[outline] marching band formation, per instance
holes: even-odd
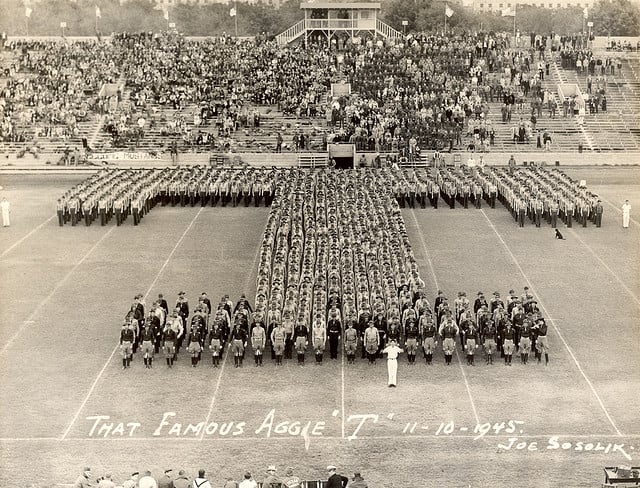
[[[499,352],[509,366],[514,353],[520,354],[522,363],[526,364],[532,352],[540,363],[543,355],[548,364],[547,325],[534,297],[526,288],[520,297],[512,289],[504,302],[497,291],[488,303],[481,292],[472,305],[462,291],[452,304],[441,291],[431,306],[408,236],[394,184],[401,178],[425,179],[444,178],[443,171],[406,171],[388,168],[375,171],[343,171],[257,170],[261,180],[270,179],[275,182],[275,192],[260,248],[254,306],[243,295],[235,305],[225,295],[214,310],[205,292],[191,315],[185,293],[181,292],[172,310],[161,296],[146,314],[140,295],[136,297],[126,317],[121,334],[123,369],[130,365],[132,355],[139,348],[146,366],[150,368],[155,354],[163,353],[168,367],[172,366],[184,343],[195,368],[204,353],[211,353],[213,366],[218,366],[225,349],[234,356],[235,366],[241,368],[247,347],[252,349],[255,366],[262,366],[265,350],[279,367],[296,352],[298,364],[304,365],[307,352],[312,350],[317,365],[321,365],[328,345],[330,359],[338,359],[341,342],[348,364],[355,363],[358,350],[372,365],[392,345],[404,344],[410,364],[414,364],[421,348],[427,364],[431,364],[440,342],[446,364],[451,364],[458,337],[467,357],[467,364],[472,366],[478,348],[483,345],[487,365]],[[509,181],[498,169],[476,174],[463,171],[455,177],[481,181]],[[172,197],[158,187],[154,199],[171,201]],[[175,169],[146,174],[150,181],[156,181],[161,173],[174,174]],[[561,181],[561,173],[548,173],[549,181]],[[411,193],[402,194],[403,203],[412,205]],[[200,195],[189,200],[185,193],[185,203],[196,204]],[[417,200],[424,202],[422,191]]]

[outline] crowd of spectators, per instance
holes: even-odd
[[[190,40],[175,32],[114,34],[109,42],[39,42],[16,44],[18,75],[11,79],[0,95],[2,119],[0,136],[7,141],[30,136],[22,131],[33,125],[40,136],[68,138],[79,135],[79,123],[96,113],[105,114],[104,130],[112,136],[112,147],[137,146],[151,133],[179,141],[182,148],[208,148],[222,151],[253,142],[261,130],[261,117],[274,109],[288,117],[325,119],[329,127],[325,142],[354,142],[359,150],[396,152],[412,160],[424,149],[490,151],[493,145],[505,143],[534,143],[542,118],[559,112],[572,117],[571,100],[560,100],[543,84],[555,56],[559,56],[563,68],[575,69],[587,77],[588,110],[594,113],[607,110],[606,79],[620,70],[620,58],[596,55],[580,36],[546,36],[533,33],[528,44],[503,33],[454,33],[447,35],[410,34],[397,43],[361,39],[342,43],[341,50],[320,44],[281,46],[260,37],[252,41],[224,37]],[[102,84],[124,81],[125,91],[118,94],[118,104],[97,96]],[[328,95],[332,82],[350,82],[352,94],[331,99]],[[505,132],[496,130],[493,110],[501,110],[501,123],[512,125],[512,140],[499,140]],[[294,141],[274,145],[275,149],[308,150],[311,145]],[[551,133],[541,144],[552,140]],[[282,126],[281,133],[293,128]]]
[[[119,69],[112,54],[112,45],[92,41],[71,43],[61,42],[25,41],[12,45],[17,54],[15,76],[11,77],[0,93],[0,114],[2,119],[0,138],[5,141],[15,141],[41,137],[56,137],[67,140],[80,134],[78,123],[86,120],[101,109],[98,94],[102,85],[117,78]]]
[[[298,475],[293,467],[286,467],[281,475],[275,465],[268,465],[264,474],[253,474],[248,470],[238,477],[229,476],[221,479],[216,479],[204,469],[199,469],[196,475],[191,475],[182,469],[175,471],[171,469],[164,470],[161,475],[154,476],[150,470],[132,472],[127,480],[118,484],[110,473],[95,477],[90,467],[85,467],[74,483],[73,488],[87,488],[91,487],[104,488],[211,488],[219,483],[225,488],[344,488],[348,485],[353,488],[367,488],[368,484],[359,471],[355,471],[351,479],[336,473],[337,469],[334,465],[327,466],[327,474],[323,480],[305,480]]]

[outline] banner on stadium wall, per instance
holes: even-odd
[[[351,83],[331,83],[331,93],[333,97],[349,96],[351,93]]]
[[[124,161],[147,160],[158,160],[162,158],[161,154],[144,152],[129,152],[119,151],[121,152],[97,153],[91,153],[87,155],[87,160],[98,161]]]

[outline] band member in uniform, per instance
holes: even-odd
[[[419,323],[421,331],[422,342],[426,363],[430,365],[432,362],[433,353],[437,344],[436,336],[437,330],[432,316],[425,311],[421,317]]]
[[[312,332],[312,344],[315,352],[316,364],[321,364],[323,359],[323,355],[325,347],[327,337],[326,330],[322,323],[317,323],[319,324],[314,324]]]
[[[380,338],[378,329],[375,326],[373,321],[370,321],[368,325],[369,325],[365,330],[363,340],[363,349],[366,351],[369,362],[369,364],[374,364],[377,355],[379,350],[380,342],[379,343]]]
[[[486,355],[486,364],[493,364],[493,356],[496,351],[497,345],[497,339],[498,331],[495,323],[491,320],[487,320],[485,323],[485,326],[482,333],[484,338],[484,347]]]
[[[177,300],[175,308],[178,315],[181,319],[182,325],[188,324],[189,310],[189,304],[184,291],[180,291],[178,295],[178,300]],[[182,344],[183,334],[178,336],[177,350],[179,351]]]
[[[197,321],[193,321],[192,327],[189,339],[189,344],[186,351],[190,352],[191,356],[192,367],[196,368],[202,349],[202,344],[204,328],[204,324]]]
[[[442,338],[443,344],[443,349],[445,356],[445,361],[447,365],[451,364],[452,356],[455,350],[455,338],[459,331],[459,330],[452,317],[449,310],[442,319],[439,330],[439,334]]]
[[[218,367],[220,361],[220,357],[225,337],[223,320],[221,315],[217,315],[213,322],[213,326],[210,333],[210,338],[209,345],[212,355],[212,363],[214,367]]]
[[[385,346],[386,337],[387,331],[387,320],[384,315],[384,310],[379,310],[376,315],[373,321],[374,326],[377,330],[379,335],[379,339],[377,355],[379,358],[383,358],[382,351]],[[365,345],[363,342],[363,352],[365,349]],[[374,360],[375,363],[375,357]]]
[[[549,348],[548,344],[547,331],[548,327],[544,319],[540,317],[534,326],[537,333],[536,348],[538,363],[542,362],[541,361],[543,351],[544,352],[545,358],[545,365],[549,365],[549,358],[548,354]]]
[[[358,321],[358,329],[362,337],[362,344],[363,344],[361,356],[363,360],[367,355],[366,346],[366,342],[364,338],[365,331],[367,330],[369,323],[371,319],[371,315],[368,309],[363,309],[360,313]],[[378,315],[382,312],[379,312],[376,318],[377,320]],[[386,324],[386,318],[382,317],[385,321]],[[379,353],[381,350],[379,347]]]
[[[257,321],[251,331],[251,345],[254,353],[254,357],[255,367],[262,366],[263,354],[266,342],[266,333],[262,323]]]
[[[297,354],[298,364],[304,364],[305,359],[305,355],[306,349],[308,345],[308,338],[309,332],[307,326],[301,321],[299,321],[294,330],[293,335],[293,341]]]
[[[270,337],[275,356],[276,366],[281,365],[285,347],[286,333],[284,327],[280,324],[276,324],[276,326],[271,333]]]
[[[122,356],[122,369],[125,369],[130,366],[132,356],[133,352],[133,345],[135,341],[135,328],[126,322],[124,322],[122,326],[120,337],[120,348]]]
[[[420,333],[415,315],[411,314],[412,315],[408,316],[405,322],[405,346],[408,356],[408,363],[415,363],[415,358],[418,347],[420,344]]]
[[[64,224],[65,205],[66,203],[64,199],[64,197],[61,197],[63,198],[57,200],[56,209],[58,220],[59,226],[63,226]]]
[[[532,324],[530,314],[524,320],[520,331],[519,344],[519,350],[522,364],[527,364],[529,355],[531,350],[531,340],[532,330],[533,324]]]
[[[172,367],[175,359],[176,351],[177,335],[176,330],[172,326],[172,322],[168,320],[164,330],[163,337],[163,349],[165,354],[166,362],[169,367]]]
[[[330,351],[330,355],[331,359],[337,359],[338,355],[338,346],[340,338],[342,334],[342,327],[340,319],[339,319],[335,310],[332,310],[331,313],[330,318],[327,324],[327,335],[329,339]]]
[[[515,334],[515,330],[509,321],[507,321],[506,326],[503,333],[503,347],[505,362],[505,364],[511,366],[511,361],[513,353],[515,348],[514,344]]]
[[[236,368],[242,367],[242,363],[247,340],[246,341],[247,335],[246,331],[239,322],[236,322],[233,330],[231,336],[231,342],[234,354],[234,363]]]
[[[141,347],[141,351],[144,360],[145,368],[149,369],[152,368],[152,363],[154,355],[155,341],[156,337],[154,331],[152,327],[152,321],[150,318],[146,323],[144,328],[142,332],[141,339],[142,342]]]
[[[473,366],[474,362],[475,349],[477,349],[480,341],[478,328],[477,328],[475,323],[472,320],[468,322],[468,325],[465,331],[465,344],[464,348],[466,351],[467,360],[467,364]]]
[[[354,325],[352,320],[347,320],[347,329],[345,330],[344,337],[345,351],[349,365],[355,363],[355,356],[358,343],[358,334],[352,325]],[[377,346],[376,348],[376,354],[377,352]],[[377,330],[376,333],[377,336]]]

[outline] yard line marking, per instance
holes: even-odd
[[[440,289],[430,255],[422,234],[420,231],[419,223],[413,209],[412,208],[411,213],[415,223],[422,246],[423,250],[425,253],[432,277],[436,290]],[[466,375],[466,374],[462,365],[457,348],[455,348],[456,356],[458,362],[461,370],[465,386],[467,391],[471,406],[476,422],[480,423],[479,417]]]
[[[56,213],[33,229],[31,231],[16,242],[0,254],[0,258],[4,257],[8,253],[19,245],[44,226],[56,217]]]
[[[635,295],[631,289],[629,289],[619,276],[596,254],[592,247],[587,244],[579,235],[575,230],[571,229],[572,234],[587,248],[590,252],[609,272],[622,286],[636,303],[636,304],[640,306],[640,299]]]
[[[426,255],[427,260],[432,277],[432,279],[436,287],[436,291],[439,290],[438,280],[437,279],[432,262],[432,261],[425,242],[421,232],[420,232],[418,232],[423,249]],[[420,227],[414,211],[413,212],[413,208],[411,212],[417,228],[420,231]]]
[[[610,206],[615,209],[617,213],[622,214],[622,210],[617,206],[608,200],[600,196],[601,197],[597,197],[602,201],[606,203]],[[630,216],[630,220],[634,225],[639,226],[640,226],[640,222],[636,221],[633,217]]]
[[[592,383],[585,373],[577,359],[556,325],[554,320],[544,306],[538,293],[538,302],[542,310],[549,319],[556,333],[567,350],[579,371],[589,386],[605,415],[614,429],[618,436],[622,436],[621,432],[617,427]],[[482,213],[492,229],[510,256],[516,266],[525,280],[529,288],[534,292],[535,289],[514,255],[498,231],[493,223],[486,214],[484,209],[480,209]]]
[[[212,414],[216,398],[220,388],[224,370],[231,347],[231,345],[227,343],[227,348],[225,354],[210,403],[209,408],[204,424],[205,428],[203,428],[198,440],[202,441],[204,437],[205,431]],[[253,276],[254,270],[257,270],[257,264],[259,259],[262,239],[260,240],[252,265],[250,273],[248,273],[244,285],[243,290],[247,290]]]
[[[109,231],[104,234],[91,248],[56,285],[46,298],[38,304],[33,312],[29,316],[17,329],[7,342],[4,344],[0,350],[0,355],[4,353],[11,345],[17,337],[28,324],[33,324],[36,316],[43,307],[66,282],[69,278],[78,268],[92,253],[98,246],[116,227],[112,227]]]
[[[59,440],[64,440],[74,425],[79,415],[85,406],[92,394],[96,386],[119,347],[119,343],[118,342],[92,384],[89,391],[78,409],[71,422]],[[173,256],[175,252],[192,226],[204,207],[201,207],[183,233],[172,250],[157,274],[144,297],[146,299],[162,273]],[[110,232],[116,228],[112,227]]]
[[[477,424],[481,423],[479,418],[475,404],[470,390],[470,386],[467,379],[465,371],[458,353],[457,346],[455,349],[456,356],[463,378],[468,394],[472,409]]]
[[[344,349],[341,352],[341,438],[344,439],[345,437],[345,379],[344,356]]]

